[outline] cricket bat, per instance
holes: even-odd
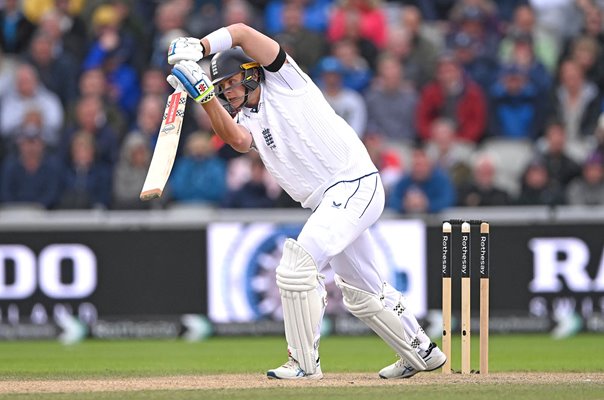
[[[145,201],[161,197],[174,163],[177,151],[183,121],[187,98],[186,93],[183,88],[179,86],[168,98],[165,109],[161,126],[147,175],[140,195],[140,199]]]

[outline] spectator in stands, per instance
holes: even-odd
[[[415,122],[415,112],[418,96],[414,87],[405,81],[401,64],[394,58],[385,53],[378,62],[378,70],[374,82],[365,95],[368,119],[367,124],[367,130],[384,136],[387,140],[399,143],[411,143],[416,139]]]
[[[110,203],[112,182],[111,171],[108,165],[98,161],[95,156],[95,139],[92,134],[81,130],[75,134],[71,140],[69,161],[63,173],[63,180],[62,191],[58,207],[64,209],[77,209],[108,208]]]
[[[61,168],[57,159],[46,151],[46,145],[40,131],[26,129],[16,134],[17,152],[9,154],[3,162],[0,183],[0,200],[4,203],[27,203],[38,204],[46,208],[52,208],[58,200],[60,194],[61,180]]]
[[[507,27],[506,34],[499,44],[499,58],[502,63],[512,63],[512,52],[517,40],[522,38],[530,43],[536,59],[545,66],[550,75],[556,71],[560,44],[542,30],[537,29],[535,13],[532,7],[527,4],[521,4],[514,10],[513,19],[510,25]]]
[[[590,0],[587,1],[577,2],[579,4],[585,4],[587,7],[582,10],[583,18],[582,24],[580,32],[576,35],[565,37],[562,46],[561,53],[559,59],[563,60],[571,58],[572,48],[578,37],[594,39],[600,51],[604,48],[604,35],[603,14],[602,5],[599,6]]]
[[[564,193],[558,185],[553,185],[546,167],[542,159],[535,157],[529,164],[522,175],[521,182],[521,190],[516,202],[519,205],[545,205],[552,206],[559,205],[564,203]]]
[[[548,0],[529,0],[534,12],[536,19],[537,29],[541,30],[551,37],[554,41],[559,42],[565,38],[577,35],[583,23],[583,17],[581,9],[578,5],[580,5],[581,1],[571,0],[558,0],[554,1]]]
[[[470,171],[469,160],[476,148],[475,143],[457,140],[455,136],[455,124],[450,120],[446,118],[438,118],[432,123],[431,128],[430,140],[427,143],[427,152],[431,160],[449,176],[456,187],[469,179]]]
[[[509,64],[517,65],[526,71],[528,80],[535,86],[538,91],[540,96],[550,96],[553,83],[552,76],[545,66],[536,57],[534,51],[534,47],[531,36],[526,34],[519,34],[513,37],[509,57]]]
[[[347,13],[359,13],[360,36],[369,40],[379,49],[385,48],[387,38],[387,20],[381,5],[381,0],[338,0],[335,6],[332,10],[327,31],[328,39],[333,43],[345,38],[346,26]]]
[[[92,21],[94,33],[94,39],[88,50],[82,65],[84,71],[96,68],[101,68],[106,76],[109,87],[110,100],[119,106],[123,111],[128,121],[132,121],[135,117],[136,110],[141,94],[141,90],[137,73],[130,62],[138,50],[134,40],[122,30],[120,17],[113,4],[103,4],[96,9],[93,15]]]
[[[591,206],[600,205],[604,205],[604,161],[602,157],[599,153],[595,153],[587,159],[583,165],[582,170],[582,175],[571,182],[568,187],[567,194],[567,200],[569,205],[586,205]]]
[[[112,193],[112,208],[117,209],[148,209],[153,203],[140,201],[139,197],[142,186],[146,177],[152,153],[147,142],[146,138],[139,134],[131,134],[126,137],[122,145],[119,158],[114,171]]]
[[[273,208],[276,203],[275,198],[272,197],[266,182],[266,170],[257,152],[251,152],[244,156],[250,158],[250,179],[246,182],[237,190],[228,191],[222,204],[226,208]]]
[[[220,7],[222,2],[218,0],[210,1],[197,2],[198,6],[193,12],[187,15],[185,25],[185,31],[189,33],[192,37],[203,37],[222,26],[221,15],[221,11]]]
[[[330,11],[332,6],[333,0],[290,0],[286,1],[280,0],[270,0],[265,8],[264,15],[264,25],[267,33],[274,35],[283,31],[283,21],[281,17],[283,14],[283,8],[289,3],[294,3],[299,6],[303,7],[304,21],[304,27],[309,30],[317,32],[325,32],[327,28]]]
[[[456,204],[456,196],[455,189],[448,176],[439,168],[433,165],[425,149],[421,147],[417,147],[413,152],[411,171],[403,176],[393,187],[387,201],[386,206],[391,209],[403,213],[432,213],[439,212]]]
[[[65,131],[60,149],[62,159],[68,162],[70,157],[71,145],[74,136],[78,133],[85,132],[89,134],[94,138],[96,159],[105,164],[108,168],[112,168],[116,161],[119,149],[118,138],[117,134],[108,123],[106,113],[103,104],[102,99],[96,96],[87,96],[79,99],[76,107],[75,120]]]
[[[443,117],[450,119],[456,124],[456,139],[477,143],[483,137],[486,126],[487,118],[487,107],[485,95],[479,85],[467,77],[464,77],[463,71],[456,58],[451,53],[445,53],[440,56],[437,67],[436,77],[422,89],[417,109],[417,126],[420,137],[424,140],[430,139],[430,127],[435,119]]]
[[[586,79],[596,84],[601,91],[604,87],[604,62],[603,58],[604,54],[604,49],[600,44],[597,39],[590,36],[580,36],[573,39],[567,60],[568,59],[575,61],[581,68]]]
[[[432,64],[423,65],[416,59],[412,57],[413,45],[409,32],[405,29],[398,27],[392,27],[389,31],[387,46],[385,52],[396,59],[402,66],[406,78],[418,91],[432,76]]]
[[[152,95],[151,94],[143,97],[140,103],[135,124],[127,136],[136,135],[141,135],[145,140],[149,151],[153,152],[156,144],[164,112],[165,104],[164,98],[157,95]],[[182,139],[179,143],[184,142]]]
[[[259,27],[261,22],[255,13],[255,10],[251,6],[248,0],[230,0],[222,3],[222,22],[223,26],[227,26],[238,23],[243,23],[249,26],[255,27]]]
[[[151,45],[148,40],[153,30],[153,24],[147,23],[152,19],[145,16],[153,14],[150,11],[155,8],[156,4],[144,4],[149,2],[126,0],[112,0],[117,17],[120,22],[121,31],[124,36],[132,39],[136,45],[133,52],[129,55],[127,61],[137,72],[139,76],[145,69],[149,67],[149,62],[151,51]],[[193,1],[171,1],[176,8],[181,7],[186,9],[187,5]],[[59,0],[63,2],[68,0]]]
[[[519,65],[509,64],[502,67],[499,78],[490,89],[488,95],[489,99],[490,121],[489,131],[490,135],[510,139],[527,139],[534,140],[541,131],[545,110],[542,106],[543,99],[539,94],[538,90],[529,80],[527,71]]]
[[[586,79],[584,72],[580,65],[576,61],[568,60],[562,63],[560,67],[560,83],[555,89],[551,103],[552,108],[549,114],[552,117],[560,118],[563,124],[569,141],[581,141],[594,133],[601,110],[602,96],[597,87],[594,83]]]
[[[215,206],[220,205],[226,194],[226,165],[225,161],[216,156],[209,134],[202,132],[194,132],[186,139],[185,154],[176,160],[169,183],[173,199],[178,202],[192,202]]]
[[[109,87],[106,76],[100,68],[90,69],[81,73],[78,84],[78,95],[74,101],[69,105],[66,111],[67,115],[68,125],[72,124],[76,119],[76,115],[77,105],[82,98],[89,97],[96,97],[101,99],[105,112],[107,123],[116,134],[118,138],[123,137],[126,133],[128,125],[126,117],[121,110],[118,105],[111,101],[109,91]]]
[[[473,80],[480,85],[485,92],[489,90],[496,78],[499,66],[495,59],[483,56],[480,52],[474,39],[464,32],[459,32],[453,37],[451,45],[454,55],[459,62],[466,74]]]
[[[24,52],[29,45],[30,40],[35,30],[35,25],[26,18],[23,14],[19,0],[5,0],[2,8],[0,8],[0,46],[5,54],[20,54]]]
[[[51,39],[54,45],[53,52],[56,56],[65,54],[74,59],[74,62],[80,63],[84,57],[88,38],[88,33],[84,19],[79,15],[77,10],[70,10],[70,3],[74,3],[67,0],[53,0],[53,6],[42,13],[38,22],[38,30]],[[39,3],[39,0],[31,0],[31,3]]]
[[[19,130],[19,126],[25,115],[32,109],[38,109],[42,116],[42,137],[48,146],[55,146],[59,139],[59,131],[63,122],[63,111],[59,98],[40,83],[35,68],[28,64],[22,63],[16,68],[14,87],[4,93],[0,100],[0,133],[6,138],[15,137]]]
[[[304,25],[304,12],[303,5],[296,2],[286,2],[283,6],[281,17],[283,21],[283,29],[280,33],[276,34],[274,38],[297,62],[300,67],[308,73],[327,52],[327,44],[325,38],[319,33],[306,28]]]
[[[61,101],[63,108],[73,102],[77,94],[77,65],[75,60],[67,53],[54,53],[56,47],[51,36],[47,35],[43,31],[39,31],[33,36],[26,60],[35,67],[41,82],[51,91],[58,96]]]
[[[167,97],[171,91],[171,88],[167,82],[165,78],[166,74],[161,68],[152,67],[145,70],[142,75],[141,82],[142,91],[142,95],[141,99],[148,94],[161,96],[168,98]]]
[[[487,0],[463,0],[458,2],[451,11],[450,19],[452,27],[451,32],[448,37],[449,47],[451,47],[450,43],[458,33],[464,33],[470,37],[474,43],[480,56],[494,60],[497,58],[497,50],[499,45],[501,25],[498,19],[496,5],[493,1]]]
[[[375,43],[364,35],[362,29],[361,20],[362,16],[360,11],[356,9],[348,9],[344,15],[344,30],[340,40],[345,39],[354,42],[359,51],[360,55],[368,62],[373,72],[376,68],[376,61],[379,55],[379,50]]]
[[[157,5],[155,12],[154,19],[153,32],[150,39],[151,45],[150,66],[163,70],[168,73],[170,67],[165,59],[165,55],[167,51],[169,44],[174,38],[184,34],[183,28],[185,23],[186,16],[183,9],[179,7],[175,7],[170,0]]]
[[[357,92],[343,86],[343,81],[344,68],[338,59],[332,56],[322,58],[318,66],[319,79],[318,80],[319,85],[327,101],[338,115],[348,122],[348,123],[355,131],[359,137],[363,137],[365,133],[367,122],[367,108],[364,98]]]
[[[349,88],[361,92],[365,91],[370,84],[373,74],[368,62],[360,55],[359,50],[355,42],[348,39],[343,39],[333,44],[332,49],[332,55],[339,59],[344,68],[344,85]]]
[[[407,36],[408,50],[405,59],[405,67],[406,75],[415,82],[418,89],[422,87],[433,77],[437,60],[441,45],[440,40],[440,34],[429,36],[424,28],[422,13],[417,7],[410,5],[402,6],[399,28],[404,30]],[[421,72],[416,76],[409,67],[410,65],[419,66]],[[389,29],[389,36],[392,35],[392,31],[397,29],[397,23]],[[392,49],[387,50],[392,52]]]
[[[461,186],[458,191],[458,205],[470,207],[489,206],[504,206],[510,204],[510,197],[508,193],[495,184],[495,177],[496,169],[493,161],[491,157],[486,154],[478,157],[474,163],[472,173],[472,179]]]
[[[553,185],[559,187],[561,191],[565,191],[567,186],[571,181],[579,176],[581,172],[581,168],[579,164],[572,159],[566,152],[566,134],[562,125],[556,120],[552,120],[546,128],[544,138],[544,144],[540,150],[540,156],[547,170]]]

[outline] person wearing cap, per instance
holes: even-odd
[[[318,82],[325,98],[335,111],[337,115],[341,116],[355,131],[360,138],[364,136],[367,123],[367,107],[364,98],[357,92],[351,89],[344,87],[343,82],[344,67],[338,59],[332,56],[324,57],[319,63],[318,68]]]
[[[526,71],[528,80],[532,82],[540,93],[541,96],[548,96],[552,88],[553,82],[552,74],[544,64],[540,60],[535,52],[535,46],[531,35],[524,33],[518,33],[513,36],[513,40],[508,59],[500,63],[505,64],[515,64],[521,67]]]
[[[469,2],[459,2],[458,7],[454,8],[451,13],[452,28],[449,37],[449,41],[458,33],[462,32],[470,36],[475,42],[481,55],[492,59],[496,59],[499,40],[500,40],[500,31],[499,22],[495,16],[495,9],[489,10],[484,6],[473,4],[466,4]]]
[[[514,139],[535,139],[537,135],[542,130],[543,122],[544,107],[540,106],[542,99],[536,87],[528,80],[527,71],[521,66],[514,64],[508,64],[501,67],[498,81],[493,84],[488,93],[490,115],[489,134],[493,136]]]
[[[475,40],[465,32],[459,32],[453,37],[451,45],[455,55],[466,74],[480,85],[483,90],[487,91],[496,79],[499,66],[496,60],[490,57],[486,57],[480,52],[479,47]]]
[[[26,112],[22,127],[15,135],[16,147],[17,151],[9,153],[2,164],[0,182],[0,203],[18,203],[37,204],[45,208],[52,208],[58,200],[60,192],[62,170],[57,159],[49,153],[41,132],[41,120],[42,116],[39,111],[33,109]]]

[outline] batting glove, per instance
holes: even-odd
[[[199,103],[203,104],[211,100],[215,95],[214,87],[209,77],[205,74],[200,66],[196,62],[184,60],[180,62],[173,67],[171,75],[167,79],[171,86],[177,89],[179,84],[183,87],[189,96]]]
[[[199,39],[191,37],[180,37],[173,40],[170,44],[168,50],[168,63],[172,65],[184,60],[194,61],[198,61],[202,59],[204,55],[202,46]]]

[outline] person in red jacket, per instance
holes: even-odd
[[[417,131],[422,140],[430,140],[430,127],[433,121],[439,118],[448,118],[456,123],[456,137],[461,140],[477,143],[484,135],[487,119],[487,105],[485,96],[479,85],[463,74],[463,70],[456,59],[449,53],[440,56],[436,72],[435,78],[422,89],[417,109]]]

